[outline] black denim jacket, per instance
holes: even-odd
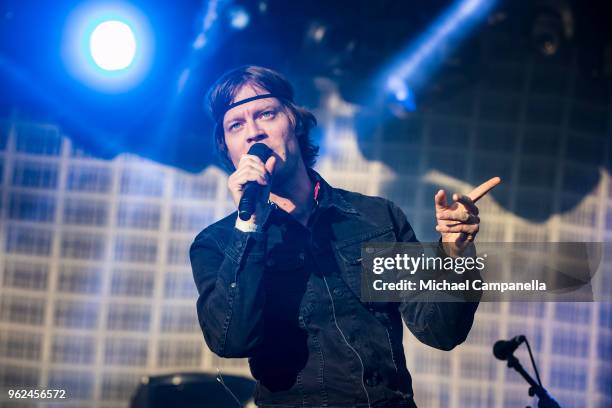
[[[361,280],[361,245],[365,242],[418,242],[403,212],[390,201],[330,187],[313,169],[308,175],[321,186],[317,208],[306,228],[287,213],[272,204],[268,205],[263,232],[242,232],[234,227],[236,212],[208,227],[198,234],[190,249],[191,266],[198,291],[197,310],[200,325],[209,348],[217,355],[228,358],[248,357],[251,371],[257,382],[255,400],[259,407],[343,407],[414,406],[410,374],[407,370],[402,342],[402,319],[413,334],[422,342],[438,349],[450,350],[465,340],[471,327],[478,302],[447,303],[441,302],[363,303],[359,300]]]

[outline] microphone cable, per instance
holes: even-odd
[[[227,385],[225,383],[221,374],[221,370],[217,367],[216,366],[217,372],[217,374],[216,379],[232,397],[235,401],[236,402],[238,407],[242,408],[244,406],[243,405],[240,401]]]
[[[324,274],[322,275],[328,294],[329,294],[332,308],[332,313],[335,325],[342,337],[344,341],[347,345],[356,355],[361,365],[362,370],[361,377],[361,384],[367,399],[367,403],[369,408],[371,408],[371,404],[369,395],[366,387],[364,381],[365,371],[365,367],[363,361],[361,357],[354,347],[349,343],[339,325],[336,317],[334,301],[329,287],[326,279]]]

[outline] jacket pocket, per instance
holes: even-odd
[[[392,245],[379,248],[369,248],[373,250],[362,254],[362,245],[370,242],[393,243],[397,241],[391,224],[383,227],[368,231],[357,236],[341,241],[336,244],[336,250],[341,259],[349,266],[356,266],[361,264],[363,260],[363,254],[367,258],[372,258],[377,256],[392,249]]]
[[[392,226],[388,225],[383,227],[374,229],[350,238],[346,240],[336,243],[336,257],[341,269],[341,275],[355,296],[362,301],[361,296],[362,275],[363,271],[364,257],[367,265],[371,258],[378,256],[393,250],[393,245],[386,245],[385,248],[371,248],[373,251],[362,253],[362,245],[369,242],[378,242],[392,244],[397,241]]]

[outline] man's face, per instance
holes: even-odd
[[[246,153],[253,144],[259,142],[266,144],[273,152],[277,160],[273,174],[274,184],[292,175],[302,158],[298,142],[294,132],[294,122],[277,98],[270,97],[252,101],[231,109],[226,113],[223,119],[223,127],[225,140],[230,158],[236,169],[241,155]],[[239,90],[232,103],[251,97],[270,92],[247,83]]]

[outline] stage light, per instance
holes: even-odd
[[[389,94],[389,102],[392,106],[392,112],[398,116],[400,116],[404,113],[409,112],[415,112],[417,108],[416,101],[414,93],[405,80],[398,77],[390,77],[386,87]],[[397,108],[402,109],[399,112]]]
[[[90,38],[90,49],[91,55],[97,65],[104,70],[113,71],[124,69],[128,67],[133,61],[136,49],[136,43],[134,35],[130,27],[126,24],[120,21],[107,21],[98,25],[94,30]]]
[[[389,92],[389,78],[393,78],[394,83],[408,83],[412,89],[418,88],[426,83],[443,61],[444,56],[457,46],[460,42],[474,26],[488,14],[497,0],[461,0],[457,2],[435,21],[418,39],[407,46],[381,73],[380,80],[385,85],[385,89]]]
[[[532,38],[534,46],[542,55],[549,57],[555,55],[559,49],[563,40],[563,27],[560,17],[552,13],[542,13],[534,20],[532,31]]]
[[[140,11],[127,3],[112,2],[90,2],[80,5],[68,16],[63,37],[62,54],[66,68],[74,77],[94,89],[111,93],[124,92],[136,86],[145,78],[152,61],[153,37],[148,21]]]
[[[328,28],[323,24],[317,21],[313,21],[307,29],[306,36],[307,40],[316,44],[321,43],[327,32]]]
[[[574,19],[572,9],[567,1],[559,1],[555,3],[549,3],[541,1],[535,3],[536,12],[532,23],[531,32],[532,43],[538,52],[547,57],[551,57],[560,53],[560,52],[574,36]]]
[[[248,12],[244,8],[240,6],[236,6],[230,9],[228,13],[231,27],[237,30],[241,30],[247,27],[250,21],[250,16]]]

